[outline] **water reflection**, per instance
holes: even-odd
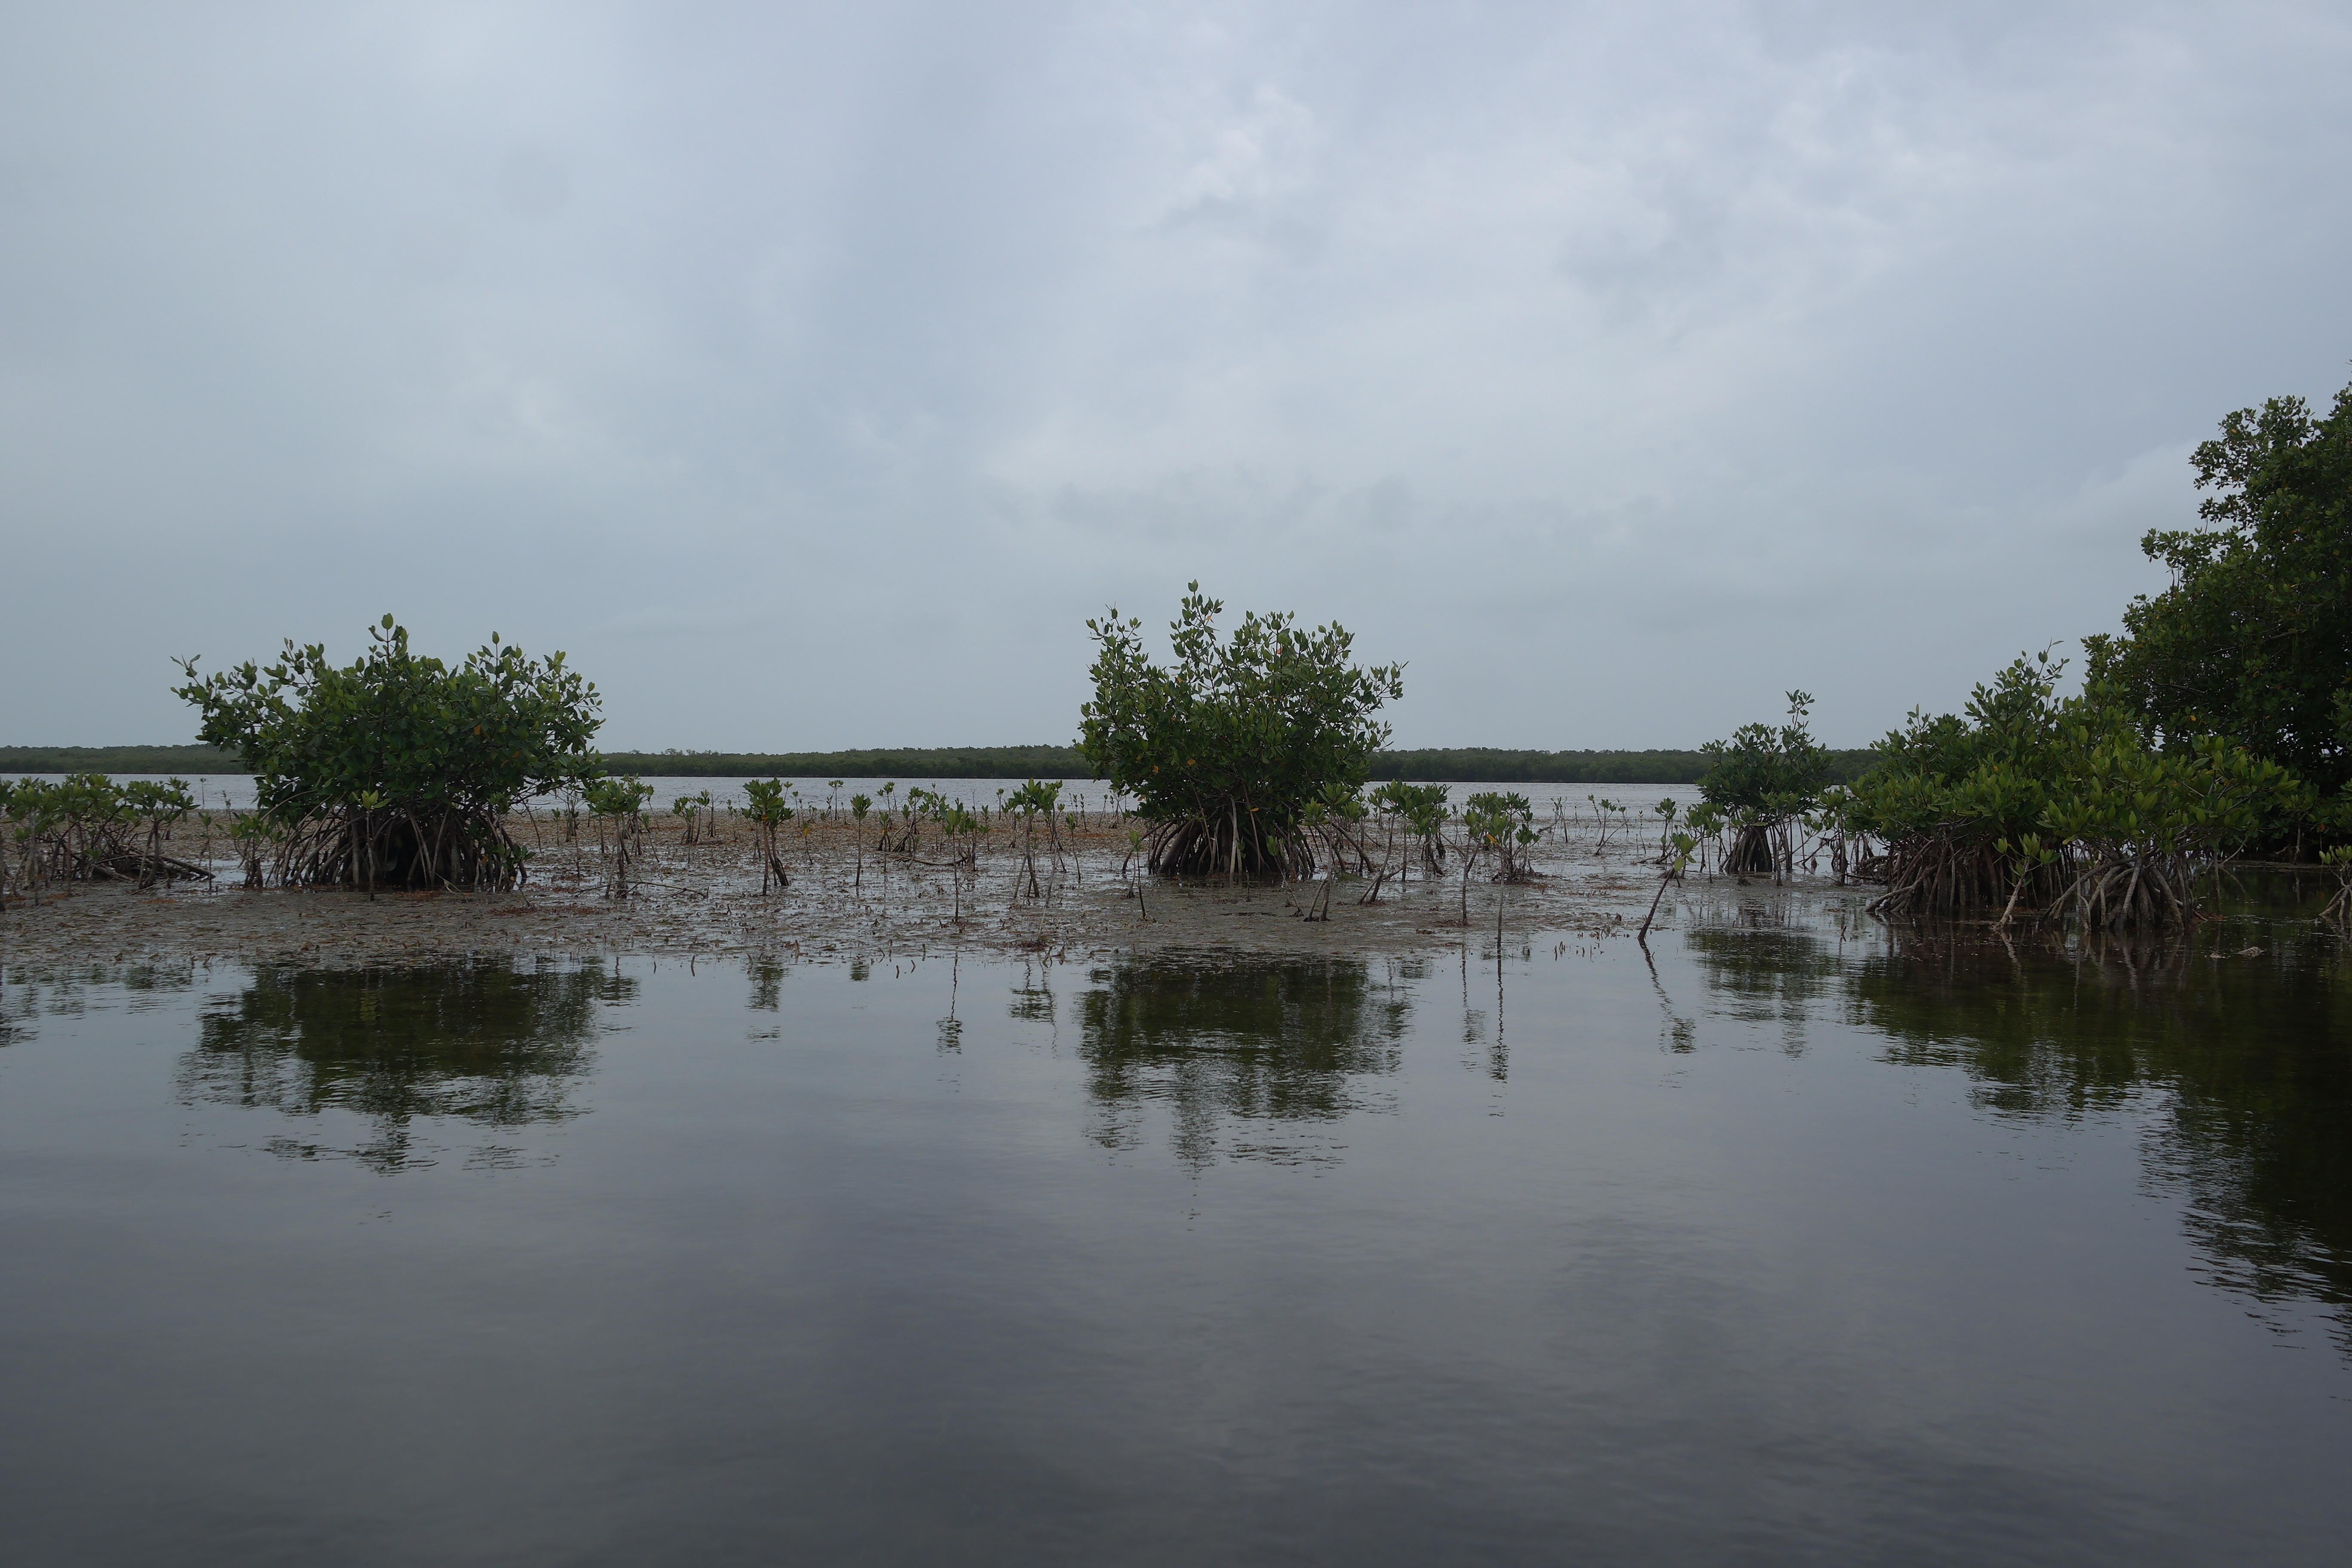
[[[1710,981],[1735,1016],[1794,1020],[1808,1005],[1825,1003],[1887,1038],[1886,1061],[1958,1069],[1970,1078],[1979,1110],[2007,1118],[2074,1118],[2147,1105],[2158,1112],[2143,1154],[2154,1184],[2180,1197],[2184,1226],[2216,1283],[2258,1303],[2318,1302],[2335,1307],[2339,1345],[2352,1354],[2352,979],[2334,938],[2276,925],[2182,942],[2077,946],[1900,931],[1842,958],[1831,944],[1785,931],[1689,933]]]
[[[1759,919],[1729,928],[1711,926],[1690,931],[1685,939],[1710,981],[1717,1012],[1740,1022],[1777,1028],[1783,1052],[1792,1058],[1804,1055],[1810,1025],[1822,1000],[1835,994],[1843,973],[1838,951],[1806,931]]]
[[[89,1010],[139,1012],[173,1007],[200,984],[194,961],[174,963],[141,962],[129,963],[25,964],[0,966],[0,1046],[27,1042],[38,1037],[38,1021],[45,1017],[81,1017]]]
[[[436,1146],[418,1137],[417,1123],[449,1118],[499,1130],[557,1121],[580,1114],[571,1091],[588,1068],[602,1008],[633,1001],[637,983],[593,966],[530,969],[495,961],[399,969],[263,971],[242,994],[213,1006],[201,1018],[199,1044],[180,1060],[176,1083],[183,1101],[236,1104],[310,1120],[339,1110],[368,1119],[370,1137],[352,1149],[280,1137],[270,1147],[289,1156],[344,1155],[385,1171],[429,1163]],[[520,1151],[494,1142],[474,1152],[475,1164],[514,1163]]]
[[[1330,1126],[1352,1112],[1391,1109],[1391,1096],[1372,1082],[1398,1068],[1411,1010],[1401,975],[1349,960],[1260,958],[1222,954],[1210,961],[1161,957],[1124,960],[1089,973],[1091,988],[1079,996],[1080,1053],[1090,1071],[1088,1087],[1098,1114],[1092,1134],[1107,1147],[1128,1151],[1140,1146],[1150,1109],[1163,1107],[1172,1121],[1171,1141],[1181,1160],[1199,1167],[1223,1154],[1295,1163],[1336,1161],[1341,1150],[1329,1137]],[[1020,1016],[1051,1017],[1051,1000],[1033,986],[1015,995]]]

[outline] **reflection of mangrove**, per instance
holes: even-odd
[[[1802,1056],[1814,1007],[1836,987],[1842,970],[1836,952],[1813,935],[1770,918],[1778,910],[1751,906],[1739,912],[1749,919],[1738,925],[1708,924],[1690,931],[1685,939],[1706,973],[1715,1007],[1727,1016],[1747,1024],[1780,1026],[1785,1053]]]
[[[499,1128],[563,1120],[578,1112],[569,1102],[569,1088],[587,1068],[601,1005],[630,1001],[637,983],[590,967],[569,970],[519,968],[502,962],[401,969],[264,971],[242,994],[210,1011],[202,1020],[200,1044],[180,1065],[182,1098],[270,1109],[296,1117],[341,1109],[374,1121],[379,1141],[361,1156],[383,1166],[406,1163],[407,1125],[417,1118],[455,1118]]]
[[[1364,1079],[1397,1069],[1409,1006],[1402,993],[1375,981],[1363,963],[1345,960],[1220,957],[1214,963],[1157,959],[1122,962],[1091,973],[1095,987],[1080,996],[1081,1053],[1091,1069],[1090,1091],[1106,1114],[1097,1136],[1110,1147],[1134,1148],[1146,1104],[1165,1103],[1172,1116],[1178,1153],[1194,1163],[1211,1159],[1227,1121],[1261,1124],[1325,1124],[1367,1106]],[[1299,1144],[1252,1138],[1224,1141],[1228,1152],[1292,1159],[1318,1158]]]
[[[1711,981],[1745,1009],[1827,996],[1854,1009],[1859,1020],[1891,1037],[1889,1061],[1959,1068],[1976,1082],[1978,1103],[1999,1115],[2066,1117],[2140,1101],[2162,1108],[2146,1152],[2152,1175],[2184,1196],[2184,1225],[2221,1285],[2262,1301],[2305,1300],[2352,1307],[2352,978],[2327,938],[2296,938],[2261,956],[2213,956],[2211,936],[2187,942],[2030,946],[1895,935],[1892,948],[1840,962],[1826,948],[1772,932],[1696,942]],[[2352,1312],[2337,1312],[2339,1342],[2352,1352]]]

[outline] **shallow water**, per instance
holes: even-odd
[[[835,968],[645,962],[396,971],[11,970],[0,1014],[0,1516],[16,1562],[1529,1561],[2335,1562],[2352,1515],[2341,1478],[2352,1452],[2352,984],[2332,940],[2252,923],[2184,954],[1893,940],[1843,901],[1756,889],[1640,949],[1555,943],[1414,963],[1099,957],[1058,966],[950,959]]]
[[[1696,785],[1518,782],[1503,784],[1456,783],[1446,786],[1456,802],[1480,791],[1517,792],[1535,805],[1540,817],[1548,819],[1555,809],[1572,816],[1595,816],[1597,800],[1610,799],[1633,819],[1634,830],[1654,835],[1655,821],[1647,815],[1653,803],[1668,798],[1685,807],[1700,799]],[[994,809],[1024,780],[999,778],[866,778],[844,780],[835,789],[830,780],[793,779],[795,806],[840,816],[855,794],[903,806],[910,788],[924,788],[971,807]],[[654,790],[647,811],[657,816],[667,811],[674,801],[708,793],[720,808],[741,805],[746,776],[646,775],[640,782]],[[203,809],[243,810],[252,807],[256,799],[252,775],[236,774],[184,779]],[[1064,779],[1059,802],[1065,809],[1097,813],[1118,811],[1130,802],[1097,779]],[[117,782],[168,782],[162,774],[116,774]],[[58,784],[68,774],[14,774]],[[558,797],[545,796],[535,802],[541,813],[552,809]],[[884,785],[892,786],[892,796],[883,796]]]

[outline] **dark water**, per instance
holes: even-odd
[[[2352,984],[2338,942],[2253,924],[2181,953],[1895,941],[1840,909],[1759,902],[1636,948],[1517,950],[1465,963],[924,963],[852,969],[653,963],[392,972],[10,972],[0,1059],[0,1542],[11,1563],[1265,1562],[2341,1562],[2352,1508]]]

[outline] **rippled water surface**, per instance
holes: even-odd
[[[2083,952],[1890,938],[1836,903],[1761,899],[1652,942],[1539,946],[1404,963],[1097,957],[1053,966],[929,957],[845,968],[617,963],[394,971],[8,971],[0,1029],[0,1531],[19,1563],[970,1562],[2337,1562],[2352,1520],[2352,985],[2332,941],[2284,924],[2174,951]]]

